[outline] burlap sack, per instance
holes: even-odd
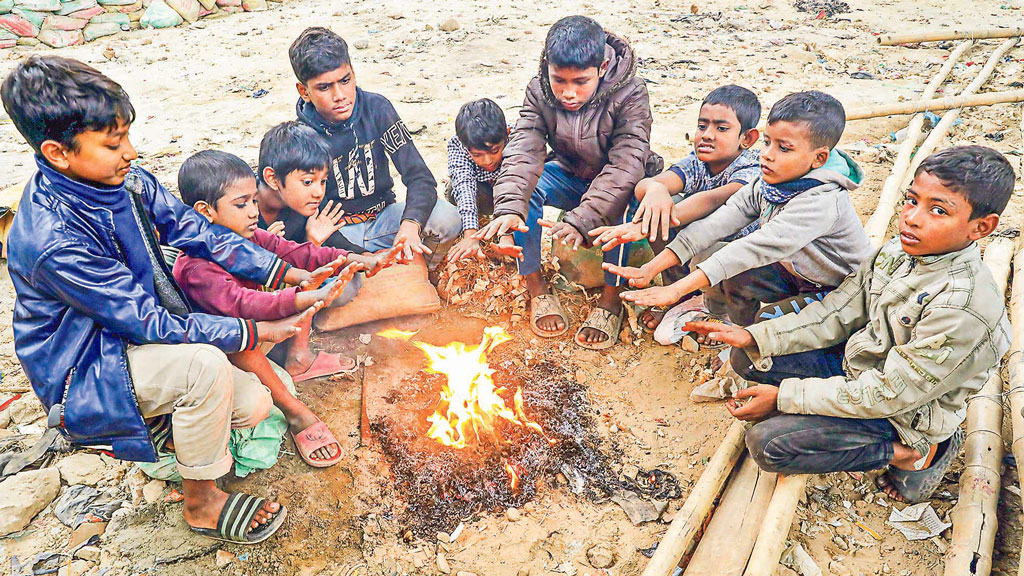
[[[331,331],[376,320],[418,314],[427,314],[440,310],[440,300],[434,286],[429,282],[426,265],[422,258],[417,258],[413,263],[406,265],[395,265],[382,271],[373,277],[365,279],[359,293],[353,301],[342,307],[325,309],[317,314],[314,320],[315,328],[324,331]]]

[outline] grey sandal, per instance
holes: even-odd
[[[876,479],[876,485],[881,489],[890,486],[894,487],[908,503],[917,503],[927,500],[942,482],[943,477],[957,455],[963,443],[963,432],[958,428],[952,437],[938,445],[935,457],[929,467],[918,471],[911,471],[891,467]]]
[[[590,350],[603,350],[614,346],[618,339],[620,330],[623,313],[621,308],[618,315],[599,307],[595,307],[587,319],[576,333],[575,340],[577,345]],[[585,328],[591,328],[599,331],[608,337],[601,342],[591,343],[580,340],[580,335]]]
[[[263,508],[266,499],[237,492],[230,494],[219,516],[216,529],[190,527],[192,531],[209,538],[222,541],[249,545],[261,542],[272,536],[282,525],[286,517],[286,508],[282,505],[270,521],[255,528],[250,527],[259,510]]]

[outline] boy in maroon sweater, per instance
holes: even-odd
[[[355,276],[362,269],[371,275],[393,262],[396,252],[373,256],[363,256],[339,249],[291,242],[257,227],[256,180],[251,168],[235,155],[209,150],[195,154],[183,163],[178,174],[179,191],[184,201],[213,223],[226,227],[266,249],[297,268],[315,271],[312,280],[299,286],[268,293],[257,284],[235,277],[214,262],[182,255],[176,260],[173,271],[175,279],[193,303],[209,313],[255,320],[279,319],[296,313],[321,301],[328,305],[343,305],[354,298],[360,286]],[[275,404],[285,415],[300,455],[311,467],[333,466],[341,457],[340,444],[322,421],[290,393],[272,368],[263,349],[232,354],[230,359],[239,368],[256,374],[270,390]],[[288,352],[285,368],[299,381],[355,369],[353,359],[323,352],[313,355],[309,350],[309,323],[305,323]],[[343,270],[336,278],[330,278],[343,266]]]

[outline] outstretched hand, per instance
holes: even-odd
[[[521,247],[515,244],[512,235],[507,234],[500,237],[498,242],[494,243],[490,243],[486,245],[487,250],[500,257],[507,257],[514,258],[519,260],[523,260],[523,252]]]
[[[509,234],[514,231],[523,232],[527,232],[528,228],[520,216],[511,214],[494,217],[489,223],[470,236],[472,239],[489,241],[496,236],[500,237]]]
[[[765,418],[777,410],[777,403],[779,388],[771,385],[759,385],[740,390],[731,399],[727,400],[726,406],[731,415],[741,420],[748,421],[757,421]]]
[[[276,321],[266,321],[256,322],[258,341],[262,343],[278,343],[294,336],[300,332],[303,324],[311,321],[312,317],[316,312],[324,307],[324,301],[317,301],[314,305],[299,313]]]
[[[646,288],[653,279],[656,274],[646,270],[645,267],[629,267],[619,266],[608,263],[603,263],[602,268],[606,271],[621,277],[627,280],[630,286],[638,288]]]
[[[589,232],[590,237],[595,237],[593,243],[601,246],[602,251],[608,251],[622,244],[626,244],[644,239],[644,234],[641,230],[640,225],[633,222],[625,224],[599,227]]]
[[[543,219],[539,219],[538,224],[543,227],[548,228],[553,242],[559,242],[564,245],[571,246],[572,250],[577,250],[584,244],[585,240],[582,234],[573,226],[566,222],[555,222]]]
[[[306,276],[299,283],[299,291],[307,291],[316,290],[346,262],[345,257],[340,257],[330,263],[311,272],[306,272]]]
[[[668,241],[671,227],[679,225],[680,221],[673,213],[675,206],[671,198],[670,192],[662,185],[650,187],[640,204],[632,222],[639,225],[641,236],[649,236],[650,241],[656,241],[660,235],[663,241]]]
[[[685,323],[681,329],[685,332],[693,331],[706,336],[710,339],[719,341],[736,348],[748,348],[754,346],[755,342],[749,331],[741,327],[720,322],[713,322],[695,321]]]
[[[343,219],[345,213],[340,202],[335,206],[332,200],[328,200],[325,206],[312,216],[308,217],[306,223],[306,230],[307,240],[321,247],[330,236],[346,225]]]
[[[659,287],[653,287],[642,290],[626,291],[621,294],[621,299],[643,306],[669,306],[679,301],[686,293],[679,293],[674,287],[674,285]]]

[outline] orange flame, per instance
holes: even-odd
[[[447,380],[442,390],[437,410],[428,419],[431,425],[426,435],[444,445],[460,449],[466,447],[472,434],[478,442],[482,433],[496,435],[495,424],[499,418],[517,425],[529,428],[544,436],[543,428],[526,416],[521,389],[516,389],[513,400],[513,407],[509,408],[499,394],[506,389],[495,387],[492,377],[494,370],[487,364],[487,354],[499,345],[511,339],[511,335],[499,326],[485,328],[481,344],[471,347],[461,342],[454,342],[441,347],[410,339],[416,333],[390,330],[379,333],[381,337],[407,340],[424,352],[428,360],[425,372],[445,375]]]
[[[510,479],[510,489],[514,491],[517,489],[519,482],[519,478],[511,464],[505,463],[505,468],[509,475]]]

